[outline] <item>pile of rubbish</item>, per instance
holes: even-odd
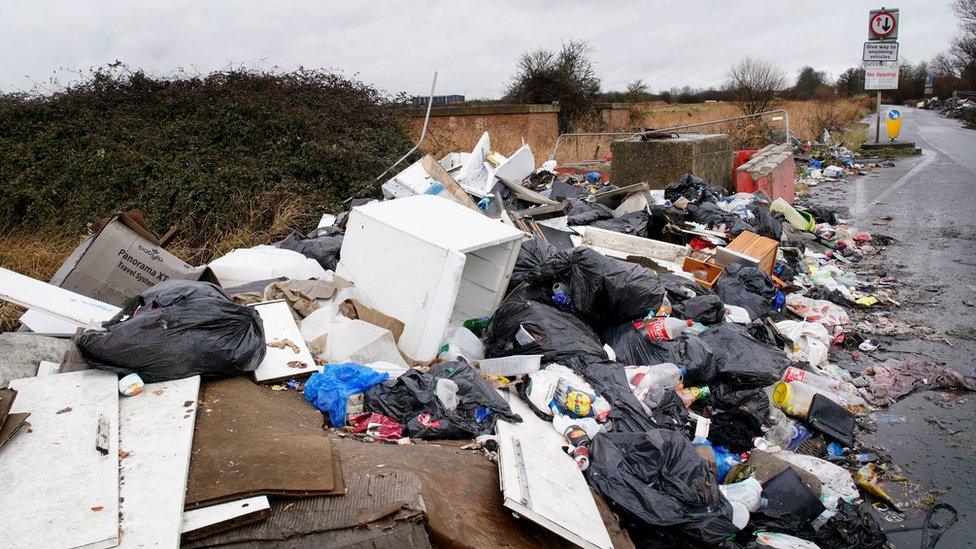
[[[827,208],[769,199],[762,191],[735,194],[689,173],[674,181],[616,187],[606,174],[563,172],[551,160],[538,168],[528,145],[507,157],[492,150],[487,132],[472,152],[422,158],[382,184],[383,199],[353,199],[342,213],[323,215],[319,227],[268,245],[234,250],[202,266],[190,266],[168,253],[135,211],[101,221],[49,284],[0,268],[0,298],[26,308],[20,331],[0,337],[0,485],[0,533],[31,546],[162,544],[196,546],[303,539],[307,543],[376,543],[419,546],[452,542],[523,544],[533,536],[554,535],[582,547],[645,546],[884,547],[887,536],[861,502],[901,511],[885,485],[901,478],[885,452],[864,445],[860,437],[876,410],[916,390],[943,387],[976,390],[976,380],[928,362],[877,363],[858,373],[837,362],[835,349],[852,343],[852,310],[897,304],[885,285],[860,279],[849,266],[880,251],[877,240]],[[485,464],[496,471],[501,493],[470,495]],[[797,158],[825,178],[843,176],[803,150]],[[839,147],[828,153],[848,169],[859,169],[851,156]]]

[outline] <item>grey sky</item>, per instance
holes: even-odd
[[[866,38],[867,11],[881,2],[766,0],[741,1],[667,0],[639,2],[488,0],[308,2],[151,0],[124,2],[95,1],[0,0],[0,91],[46,90],[53,75],[61,82],[71,81],[73,71],[119,61],[163,76],[181,69],[204,73],[230,66],[334,68],[391,92],[427,93],[432,69],[440,69],[438,93],[460,93],[470,97],[498,97],[512,73],[514,58],[523,51],[540,47],[557,48],[563,40],[589,40],[604,90],[622,90],[627,82],[642,77],[655,91],[685,84],[698,87],[720,84],[730,63],[745,55],[767,58],[782,66],[793,79],[800,66],[811,65],[834,76],[860,62],[861,44]],[[957,26],[947,0],[899,0],[888,8],[901,8],[900,57],[915,63],[943,51]]]

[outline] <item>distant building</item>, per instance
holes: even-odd
[[[465,101],[465,97],[462,95],[441,95],[432,97],[434,107],[442,106],[455,103],[461,103]],[[430,96],[415,96],[412,100],[413,104],[420,107],[426,107]]]

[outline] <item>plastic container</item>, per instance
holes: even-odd
[[[119,379],[119,390],[122,395],[127,396],[133,396],[142,392],[144,387],[144,383],[140,376],[136,373],[131,373]]]
[[[789,415],[799,418],[806,418],[809,412],[813,397],[817,394],[813,387],[802,382],[797,381],[791,382],[780,381],[776,385],[773,391],[773,403]]]
[[[462,327],[456,327],[452,326],[448,328],[445,339],[446,343],[439,354],[439,357],[448,360],[453,360],[458,356],[462,356],[469,362],[480,360],[484,358],[484,345],[480,339],[469,329]]]
[[[478,360],[475,365],[481,374],[485,376],[517,376],[531,373],[539,370],[541,366],[541,360],[544,355],[533,354],[535,355],[516,355]]]

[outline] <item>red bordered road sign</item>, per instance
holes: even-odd
[[[868,36],[869,40],[891,40],[897,38],[898,30],[898,10],[870,10],[869,15]]]

